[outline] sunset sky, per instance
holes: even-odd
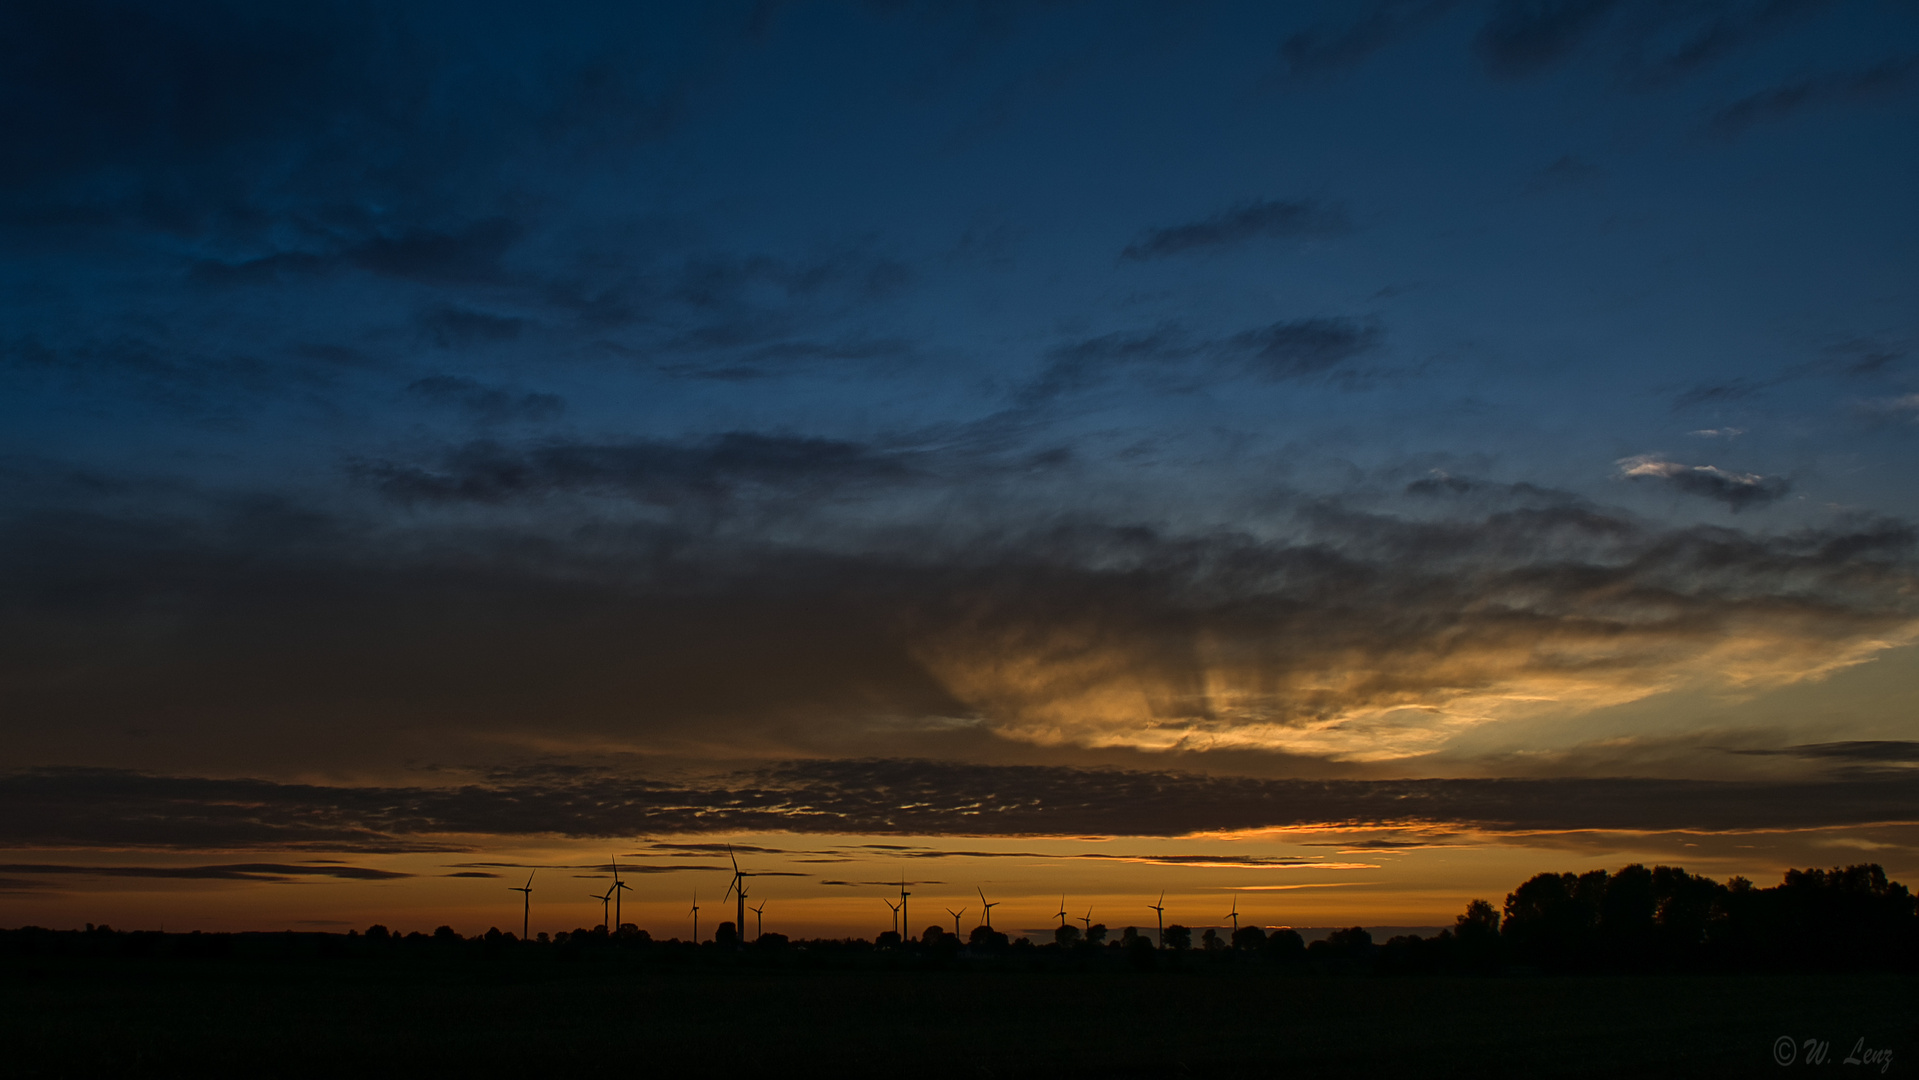
[[[517,928],[527,872],[536,931],[595,925],[611,856],[634,868],[624,916],[663,938],[718,924],[730,842],[773,931],[869,937],[890,926],[884,881],[911,881],[914,932],[989,894],[997,928],[1043,934],[1061,907],[1114,927],[1180,922],[1432,926],[1538,872],[1658,862],[1771,884],[1785,868],[1873,861],[1912,884],[1919,860],[1919,6],[1874,0],[1211,3],[241,4],[57,1],[0,10],[0,924],[184,929]]]

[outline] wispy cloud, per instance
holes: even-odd
[[[1344,207],[1310,200],[1264,200],[1238,205],[1196,222],[1150,229],[1122,250],[1120,257],[1126,260],[1147,260],[1239,244],[1256,239],[1324,238],[1345,235],[1353,229]]]
[[[1782,84],[1741,98],[1715,111],[1707,121],[1706,132],[1724,138],[1735,137],[1758,125],[1783,119],[1806,109],[1878,99],[1902,90],[1919,77],[1919,56],[1888,59],[1867,69],[1817,76]]]
[[[1723,502],[1734,512],[1776,501],[1791,492],[1791,482],[1783,477],[1733,472],[1710,465],[1691,466],[1662,459],[1656,455],[1639,455],[1618,461],[1620,476],[1630,479],[1661,482],[1680,492]]]

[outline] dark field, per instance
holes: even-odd
[[[1878,1068],[1843,1063],[1862,1037],[1867,1049],[1894,1051],[1888,1075],[1909,1074],[1919,1062],[1919,979],[1911,976],[1388,977],[1221,972],[822,971],[544,964],[194,961],[138,962],[68,958],[0,963],[0,1073],[12,1076],[341,1076],[402,1072],[430,1076],[638,1075],[663,1077],[816,1075],[925,1077],[1278,1076],[1787,1075],[1772,1058],[1781,1035],[1829,1042],[1823,1076],[1881,1075]]]

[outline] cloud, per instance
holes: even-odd
[[[267,863],[246,863],[203,866],[105,866],[48,864],[0,864],[0,874],[16,874],[82,877],[241,881],[288,883],[302,877],[332,877],[350,880],[371,881],[392,880],[414,876],[407,873],[341,865],[314,866]]]
[[[1893,765],[1919,765],[1919,742],[1900,740],[1854,740],[1849,741],[1794,745],[1778,749],[1743,749],[1732,752],[1749,755],[1783,755],[1815,760],[1833,760]]]
[[[1194,251],[1235,245],[1255,239],[1286,239],[1336,237],[1351,232],[1352,226],[1343,207],[1310,200],[1265,200],[1238,205],[1198,222],[1150,229],[1121,251],[1121,260],[1150,260]]]
[[[1706,125],[1706,133],[1723,138],[1737,137],[1757,125],[1781,120],[1805,109],[1880,99],[1903,89],[1919,74],[1919,57],[1903,57],[1887,60],[1867,69],[1812,77],[1784,84],[1740,98],[1713,113]]]
[[[1544,194],[1584,185],[1605,176],[1605,170],[1585,159],[1572,155],[1562,155],[1535,173],[1527,183],[1526,190],[1533,194]]]
[[[128,826],[129,816],[169,827],[165,846],[232,842],[271,822],[289,843],[324,844],[336,821],[402,850],[423,835],[618,837],[638,833],[795,833],[1076,837],[1108,835],[1163,836],[1305,827],[1457,826],[1494,834],[1527,834],[1565,830],[1750,832],[1913,821],[1919,780],[1910,770],[1831,781],[1757,782],[1579,778],[1339,781],[1276,780],[1044,766],[987,766],[912,760],[865,759],[793,762],[679,786],[612,774],[557,774],[543,779],[445,788],[355,788],[157,776],[106,770],[44,770],[0,776],[0,804],[18,808],[24,798],[47,799],[54,814],[0,818],[0,836],[13,843],[151,847],[157,831]],[[286,881],[305,876],[385,881],[403,874],[346,866],[305,866],[261,863],[189,867],[97,867],[31,864],[0,865],[0,873]],[[920,848],[921,857],[1067,857],[1242,869],[1366,869],[1375,864],[1204,854],[1004,853]],[[684,870],[687,866],[633,867],[636,873]]]
[[[455,408],[481,422],[494,424],[515,421],[539,422],[557,419],[565,410],[565,400],[555,394],[535,392],[516,392],[482,383],[470,377],[441,374],[418,379],[406,387],[407,394],[439,406]]]
[[[1384,331],[1376,321],[1345,317],[1313,317],[1276,322],[1223,337],[1195,338],[1170,325],[1143,332],[1115,332],[1056,346],[1047,352],[1048,365],[1022,395],[1029,401],[1044,400],[1101,383],[1127,371],[1175,371],[1186,365],[1199,365],[1211,375],[1244,375],[1271,383],[1326,374],[1349,360],[1376,350],[1384,341]]]
[[[1655,87],[1685,77],[1753,43],[1781,32],[1796,20],[1833,6],[1832,0],[1753,0],[1744,3],[1705,5],[1691,10],[1679,5],[1653,5],[1650,11],[1635,13],[1650,23],[1647,40],[1627,58],[1626,66],[1630,80],[1641,87]],[[1668,47],[1661,48],[1656,34],[1670,26],[1681,26],[1688,31]]]
[[[1655,455],[1639,455],[1618,461],[1621,476],[1637,480],[1661,482],[1680,492],[1723,502],[1735,513],[1754,506],[1761,506],[1784,497],[1792,490],[1790,481],[1782,477],[1730,472],[1711,465],[1690,466],[1661,459]]]
[[[516,447],[485,439],[448,449],[441,460],[427,467],[375,459],[350,462],[349,474],[397,501],[498,503],[572,492],[612,494],[662,506],[725,502],[756,486],[783,489],[796,496],[846,495],[863,486],[906,483],[916,477],[910,456],[848,441],[735,432],[687,442],[644,440],[610,443],[552,440]]]
[[[370,492],[406,501],[407,514],[336,518],[290,500],[169,497],[170,513],[156,517],[127,489],[74,488],[56,511],[46,469],[21,470],[0,536],[0,731],[35,760],[89,761],[100,746],[132,749],[128,728],[155,733],[137,748],[148,762],[207,754],[350,764],[371,744],[497,755],[506,747],[650,747],[664,753],[845,754],[878,741],[905,749],[966,742],[1148,751],[1243,751],[1362,762],[1431,752],[1474,726],[1581,712],[1682,688],[1748,691],[1819,677],[1911,637],[1916,622],[1911,527],[1889,520],[1770,535],[1708,526],[1669,528],[1579,500],[1512,486],[1414,491],[1419,517],[1272,488],[1268,508],[1228,526],[1056,505],[1038,519],[990,461],[827,441],[756,437],[683,442],[470,444],[427,464],[364,469]],[[927,521],[895,511],[930,492],[969,509]]]
[[[1734,427],[1725,427],[1710,429],[1701,429],[1688,432],[1692,437],[1707,438],[1721,438],[1732,440],[1745,433],[1745,429]]]
[[[1474,40],[1475,48],[1491,74],[1509,79],[1535,75],[1567,59],[1616,6],[1616,0],[1499,0]]]
[[[1302,76],[1350,70],[1375,53],[1423,28],[1458,5],[1455,0],[1386,0],[1369,5],[1355,18],[1336,24],[1321,22],[1288,36],[1280,45],[1279,52],[1291,75]]]

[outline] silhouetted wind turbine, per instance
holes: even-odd
[[[1235,895],[1233,902],[1232,909],[1229,913],[1229,917],[1232,921],[1233,930],[1236,935],[1237,929],[1237,899]]]
[[[741,871],[728,844],[727,850],[733,866],[734,876],[727,893],[723,896],[737,894],[736,933],[736,946],[744,946],[744,915],[746,908],[747,893],[743,880],[751,875]]]
[[[893,917],[893,932],[897,935],[899,932],[899,906],[889,899],[883,897],[882,900],[889,908]]]
[[[955,928],[954,933],[957,938],[960,932],[960,920],[966,910],[964,907],[958,911],[949,908],[945,909],[955,919]]]
[[[756,914],[756,929],[755,940],[763,934],[763,912],[766,905],[767,901],[763,900],[760,906],[750,909]]]
[[[1164,892],[1161,893],[1157,904],[1148,906],[1155,911],[1158,917],[1158,936],[1157,947],[1163,948],[1163,938],[1164,928],[1163,915],[1164,909],[1163,904]]]
[[[902,879],[900,885],[900,921],[903,934],[911,934],[908,912],[907,900],[910,895],[906,888],[908,883],[902,874]]]
[[[982,889],[976,886],[976,892],[978,892],[982,901],[984,922],[985,927],[990,931],[991,929],[991,908],[998,906],[998,902],[987,902]]]
[[[1080,921],[1085,925],[1086,934],[1090,935],[1091,915],[1092,908],[1090,905],[1085,916],[1080,917]]]
[[[609,888],[605,894],[601,894],[593,895],[592,898],[600,900],[603,905],[602,928],[605,928],[609,913],[610,903],[615,891],[610,885]]]
[[[530,872],[528,881],[524,887],[509,887],[509,891],[521,891],[523,895],[523,925],[522,940],[526,939],[530,922],[530,902],[531,884],[534,875]]]
[[[700,908],[697,902],[697,889],[694,895],[691,911],[693,923],[693,941],[696,946],[699,942],[698,927],[698,913]]]
[[[621,894],[625,891],[630,891],[630,887],[619,879],[617,868],[617,856],[615,855],[612,860],[614,899],[614,925],[613,930],[617,932],[618,926],[623,924],[621,905]]]
[[[1063,930],[1067,924],[1069,916],[1064,904],[1065,897],[1062,894],[1061,906],[1056,915],[1061,921],[1061,926]]]

